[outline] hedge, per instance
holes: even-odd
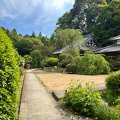
[[[2,29],[1,27],[0,29],[0,120],[16,120],[18,116],[17,117],[18,103],[18,94],[20,75],[20,70],[18,66],[17,58],[14,56],[16,56],[16,52],[12,45],[12,43],[8,36],[6,35]]]

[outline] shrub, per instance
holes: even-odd
[[[77,66],[74,64],[68,64],[66,67],[66,72],[71,73],[76,73],[77,69]]]
[[[99,92],[96,91],[96,89],[93,84],[87,84],[86,87],[83,88],[81,85],[82,84],[74,84],[76,85],[71,85],[68,91],[66,92],[64,97],[63,100],[67,105],[75,111],[79,112],[83,114],[92,115],[94,114],[93,107],[94,104],[97,104],[101,102],[101,98]]]
[[[18,91],[19,87],[20,73],[20,69],[19,69],[17,60],[16,56],[16,52],[12,45],[12,43],[10,39],[7,36],[2,30],[0,27],[0,120],[15,120],[17,119],[18,101]]]
[[[114,72],[109,75],[106,79],[106,85],[108,89],[115,92],[120,95],[120,71],[116,71],[118,72]]]
[[[98,104],[96,107],[96,104],[93,108],[94,112],[94,116],[98,118],[100,120],[120,120],[120,114],[119,114],[114,110],[112,109],[108,106],[102,103]]]
[[[71,55],[66,53],[62,53],[61,55],[60,53],[59,60],[59,66],[63,68],[66,68],[66,65],[73,63],[73,56],[71,56]]]
[[[99,74],[106,74],[110,72],[110,70],[109,63],[105,60],[103,56],[99,54],[95,54],[87,52],[84,54],[84,56],[79,57],[75,58],[75,62],[77,67],[77,72],[81,74],[92,74],[90,75]]]
[[[44,64],[45,64],[46,67],[51,67],[59,65],[58,64],[58,60],[59,62],[58,58],[47,58]]]
[[[114,91],[106,90],[101,92],[103,93],[101,95],[104,100],[110,105],[115,105],[116,103],[117,98],[118,100],[118,96]]]
[[[41,67],[41,57],[42,59],[41,54],[39,50],[35,50],[31,52],[30,55],[32,59],[32,66],[33,68],[37,68]]]

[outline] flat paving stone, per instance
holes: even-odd
[[[44,87],[41,82],[40,82],[32,71],[33,70],[27,70],[25,76],[23,88],[22,94],[22,98],[20,107],[19,120],[62,120],[62,118],[60,114],[54,104],[51,99],[48,95]]]
[[[53,90],[52,93],[53,96],[57,101],[63,98],[65,94],[65,92],[68,90]],[[95,86],[99,89],[97,90],[101,91],[106,89],[106,85],[104,84],[95,84]]]

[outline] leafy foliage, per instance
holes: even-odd
[[[56,29],[56,30],[53,34],[51,38],[51,41],[54,45],[55,43],[56,48],[54,49],[58,50],[66,46],[67,44],[70,50],[72,48],[75,41],[81,40],[82,41],[83,40],[83,36],[81,30],[76,29],[76,30],[71,29],[67,29],[63,30],[61,29]]]
[[[105,60],[103,56],[99,54],[95,54],[87,52],[83,55],[85,56],[77,57],[75,60],[75,62],[77,66],[77,72],[81,74],[106,74],[110,72],[110,70],[109,63]]]
[[[65,53],[63,53],[59,55],[59,65],[60,67],[65,68],[67,64],[73,63],[73,56],[70,56],[72,55]]]
[[[48,67],[57,66],[58,64],[59,59],[57,58],[48,58],[44,61],[46,62],[44,63],[46,67]]]
[[[41,67],[41,54],[39,50],[34,50],[34,51],[30,53],[30,55],[32,59],[32,67],[34,68]]]
[[[104,100],[110,105],[115,105],[116,103],[117,98],[118,100],[118,94],[117,94],[113,91],[106,89],[108,90],[102,91],[102,94],[101,95]]]
[[[77,66],[74,64],[68,64],[66,67],[66,72],[71,73],[76,73],[77,71]]]
[[[12,43],[11,41],[3,31],[0,27],[0,119],[3,120],[15,120],[17,119],[17,115],[18,105],[17,107],[18,101],[18,92],[20,76],[20,70],[18,66],[17,58],[16,57],[16,53],[12,45]]]
[[[32,62],[32,57],[30,55],[26,55],[24,56],[25,64],[25,68],[27,64],[31,64]]]
[[[95,115],[98,119],[103,120],[120,120],[120,114],[119,114],[114,110],[112,109],[108,106],[102,103],[101,105],[101,103],[99,104],[98,105],[93,107],[94,111],[94,117]]]
[[[120,71],[116,71],[118,72],[114,72],[109,75],[106,79],[106,85],[108,89],[115,92],[120,95]]]
[[[101,102],[101,98],[99,92],[95,91],[96,89],[93,84],[86,84],[86,87],[83,88],[81,84],[74,84],[76,85],[72,85],[70,86],[68,91],[66,92],[64,97],[63,100],[67,105],[75,111],[76,111],[83,114],[92,115],[94,114],[93,107],[94,104],[96,104],[96,105]]]

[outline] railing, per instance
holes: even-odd
[[[44,69],[42,70],[49,72],[55,72],[62,73],[66,73],[66,69],[64,68],[58,68],[48,67],[44,67]]]

